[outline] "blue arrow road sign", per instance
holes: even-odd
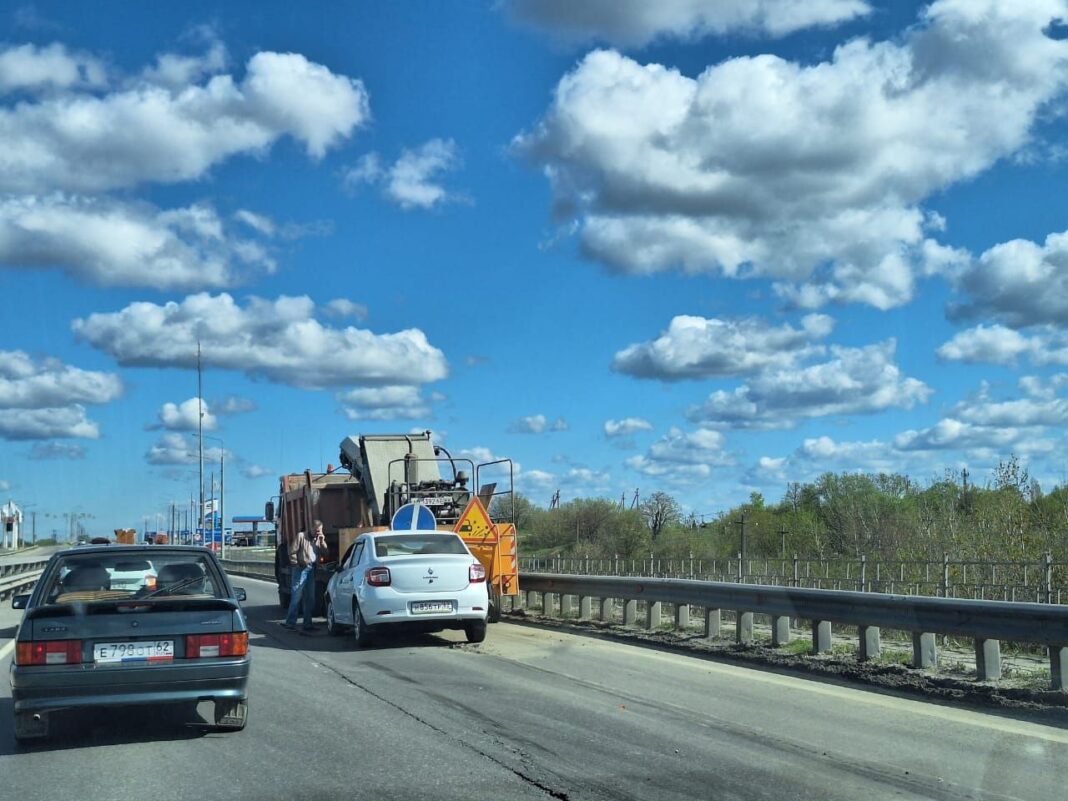
[[[402,505],[394,515],[391,521],[391,530],[436,530],[437,521],[431,510],[427,507],[417,502]]]

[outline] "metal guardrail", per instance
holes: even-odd
[[[44,559],[25,562],[0,563],[0,599],[4,599],[20,590],[30,587],[39,579],[48,560]]]
[[[244,576],[274,580],[275,576],[274,571],[275,566],[273,561],[251,560],[232,560],[228,559],[220,561],[227,573]]]
[[[831,647],[831,623],[857,625],[860,642],[859,659],[868,660],[880,654],[880,628],[912,632],[914,667],[933,667],[937,661],[935,635],[953,635],[975,639],[977,672],[980,680],[993,680],[1001,677],[1000,640],[1048,645],[1053,689],[1068,690],[1068,607],[1057,605],[968,600],[671,579],[522,573],[520,583],[527,593],[541,593],[544,613],[553,615],[553,597],[559,595],[562,615],[570,612],[570,596],[580,596],[579,617],[591,617],[591,599],[620,599],[624,601],[624,624],[635,625],[638,601],[646,601],[647,625],[652,629],[661,627],[661,603],[676,605],[675,625],[688,626],[690,605],[706,609],[706,636],[719,636],[721,609],[735,610],[738,642],[751,642],[753,613],[771,616],[774,646],[790,641],[790,618],[812,621],[813,653],[827,652]]]

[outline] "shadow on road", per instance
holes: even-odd
[[[24,745],[16,744],[13,729],[13,702],[11,698],[0,698],[0,756],[24,752],[46,752],[112,745],[197,739],[209,733],[204,719],[192,704],[160,706],[136,706],[113,708],[105,710],[69,710],[52,714],[50,718],[50,736],[44,739],[31,741]]]

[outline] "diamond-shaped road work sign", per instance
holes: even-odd
[[[454,532],[467,542],[478,544],[493,544],[497,542],[497,531],[485,507],[478,497],[472,497],[466,508],[454,527]]]

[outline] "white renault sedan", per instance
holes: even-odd
[[[359,647],[367,645],[375,634],[401,630],[431,632],[447,629],[463,629],[469,642],[477,643],[486,639],[488,596],[485,568],[471,553],[461,538],[450,531],[388,530],[362,534],[347,551],[327,586],[325,604],[328,632],[334,636],[350,628]]]

